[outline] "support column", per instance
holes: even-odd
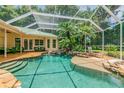
[[[104,31],[102,31],[102,50],[104,53]]]
[[[48,41],[47,43],[47,38],[45,38],[45,50],[49,50],[47,49],[47,45]]]
[[[35,44],[34,46],[35,42],[35,39],[33,37],[32,41],[33,45],[32,48],[33,46],[33,52],[34,50]]]
[[[20,53],[22,53],[22,52],[23,48],[22,50],[23,44],[23,39],[21,34],[20,36],[20,41],[21,39],[20,46]]]
[[[122,51],[123,41],[123,30],[122,21],[120,24],[120,60],[122,60],[122,55],[123,49]]]
[[[52,52],[53,45],[52,47],[53,43],[52,45],[53,42],[51,37],[50,40],[50,49]]]
[[[4,57],[7,57],[7,30],[5,28],[4,37]]]
[[[56,40],[56,48],[58,51],[59,46],[58,42],[59,44],[58,39],[58,37]]]
[[[86,52],[86,33],[85,35],[85,54]]]

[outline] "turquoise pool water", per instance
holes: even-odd
[[[120,78],[118,79],[112,76],[101,72],[95,71],[89,69],[83,68],[83,69],[76,66],[71,65],[71,57],[66,55],[65,56],[59,55],[45,55],[43,56],[38,58],[34,58],[25,60],[23,61],[28,61],[28,65],[24,68],[23,69],[16,72],[14,74],[22,83],[22,87],[25,88],[111,88],[116,87],[116,88],[120,87],[124,87],[124,82],[123,78]]]

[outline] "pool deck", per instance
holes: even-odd
[[[0,69],[0,88],[16,88],[21,86],[21,82],[17,80],[15,76],[8,72],[8,71]]]
[[[21,59],[28,58],[41,56],[43,54],[47,52],[45,51],[43,52],[28,52],[18,53],[12,54],[8,54],[6,58],[2,55],[0,55],[0,63],[5,62],[7,62]]]
[[[103,67],[102,63],[106,61],[105,60],[98,58],[92,57],[86,58],[82,57],[74,56],[71,61],[73,65],[74,64],[75,64],[80,67],[83,67],[91,69],[96,70],[107,73],[112,73],[110,72]]]

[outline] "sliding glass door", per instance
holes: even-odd
[[[29,42],[29,50],[32,50],[33,48],[33,40],[30,39]]]
[[[31,39],[24,39],[24,50],[28,51],[32,51],[33,49],[33,40]]]
[[[24,50],[28,50],[28,39],[24,39]]]

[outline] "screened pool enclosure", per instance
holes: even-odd
[[[69,5],[50,5],[44,6],[46,5],[42,5],[37,7],[42,10],[40,11],[36,11],[34,7],[35,6],[28,6],[29,10],[28,12],[23,13],[23,14],[12,19],[7,20],[3,20],[5,21],[9,24],[16,26],[20,26],[22,27],[36,29],[40,31],[44,31],[57,34],[56,33],[59,31],[58,25],[63,22],[75,22],[78,24],[82,23],[87,23],[91,25],[92,27],[92,31],[96,34],[96,38],[90,38],[90,45],[92,46],[92,50],[95,51],[97,51],[106,52],[109,46],[110,47],[114,45],[118,48],[114,51],[115,55],[114,57],[120,58],[122,60],[124,57],[123,58],[124,53],[122,52],[124,51],[123,44],[124,46],[123,39],[123,33],[124,23],[123,25],[124,17],[124,6],[120,5],[122,6],[116,5],[118,6],[110,5],[101,5],[103,6],[90,5],[84,6],[86,5],[74,6],[78,8],[72,8],[71,5],[68,9]],[[85,42],[84,40],[85,51],[87,51],[87,35],[85,35]],[[18,24],[20,19],[21,20],[24,19],[25,19],[24,23],[20,25]],[[46,11],[45,12],[46,7],[50,9]],[[31,21],[26,21],[27,19]],[[21,7],[20,5],[19,7]]]

